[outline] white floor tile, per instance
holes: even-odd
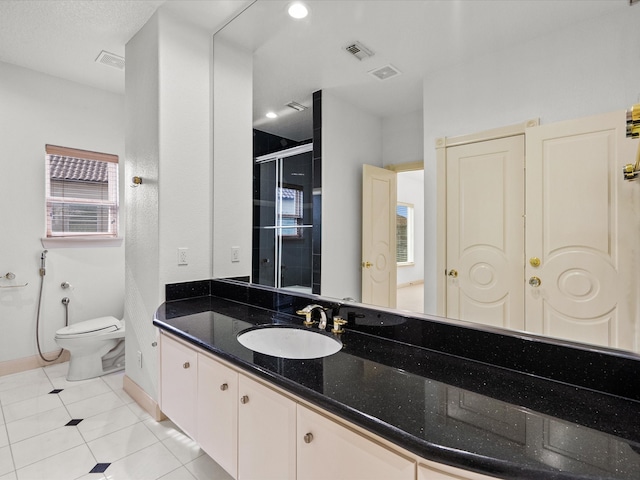
[[[100,395],[111,391],[107,384],[103,382],[99,377],[91,380],[84,381],[80,384],[78,384],[65,388],[59,395],[62,401],[67,405]]]
[[[207,455],[202,455],[195,460],[185,465],[186,468],[195,476],[197,480],[233,480],[233,478],[218,464]]]
[[[114,462],[155,443],[158,443],[158,439],[141,423],[136,424],[125,428],[99,438],[87,443],[99,463]]]
[[[59,428],[13,444],[11,446],[14,462],[17,469],[18,469],[63,452],[77,446],[84,444],[84,440],[75,426],[64,426]]]
[[[158,422],[151,418],[147,418],[144,423],[154,434],[160,441],[164,440],[173,436],[177,433],[180,434],[184,434],[180,428],[174,424],[171,420],[165,420]]]
[[[3,425],[1,426],[0,427],[0,447],[3,447],[9,444],[8,436],[7,433],[6,429],[4,425]]]
[[[114,390],[114,393],[121,399],[124,404],[130,404],[135,402],[135,400],[127,394],[124,390],[125,389],[120,389],[118,390]]]
[[[48,378],[41,368],[40,368],[0,377],[0,392],[11,389],[27,386],[33,383],[35,383],[41,380],[48,380]]]
[[[66,480],[75,479],[86,474],[95,466],[96,462],[88,447],[84,444],[40,461],[23,468],[17,470],[17,474],[18,480]]]
[[[11,447],[8,446],[0,448],[0,475],[4,475],[13,471],[14,470],[14,466],[10,448]]]
[[[46,374],[49,379],[64,377],[66,377],[68,372],[69,362],[62,362],[64,363],[59,363],[47,366],[43,368],[44,373]]]
[[[117,408],[124,405],[121,399],[113,392],[109,390],[109,392],[92,397],[78,402],[72,403],[67,405],[67,409],[72,417],[72,418],[83,419]]]
[[[84,419],[77,427],[79,431],[87,442],[94,440],[134,424],[140,422],[136,415],[126,406],[122,406],[115,409]]]
[[[112,390],[121,390],[123,387],[123,379],[125,374],[124,370],[102,376],[103,381],[109,385]]]
[[[150,419],[152,418],[150,414],[136,403],[130,403],[126,406],[141,420],[145,420]]]
[[[1,406],[0,408],[0,425],[4,425],[5,423],[3,412]]]
[[[105,472],[106,477],[111,480],[155,480],[175,470],[181,466],[179,461],[169,452],[163,444],[159,442],[113,463],[109,467]]]
[[[44,379],[40,378],[34,379],[32,383],[5,390],[0,393],[0,403],[4,406],[10,405],[10,404],[26,400],[38,396],[46,394],[54,388],[49,379],[45,377]]]
[[[178,432],[163,441],[162,442],[178,459],[182,464],[189,463],[204,454],[204,453],[196,442],[186,435]]]
[[[184,467],[181,467],[159,478],[159,480],[196,480],[194,476]]]
[[[6,422],[10,422],[14,421],[57,408],[64,406],[57,394],[52,394],[46,393],[46,394],[20,401],[3,407]]]
[[[89,473],[87,474],[82,476],[75,479],[73,480],[105,480],[106,476],[102,473]]]
[[[3,475],[0,476],[0,480],[17,480],[17,477],[15,472],[10,472],[9,474]]]
[[[71,418],[64,407],[60,407],[55,409],[12,422],[6,424],[6,426],[10,442],[15,443],[28,438],[53,430],[65,425]]]

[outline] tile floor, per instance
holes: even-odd
[[[0,480],[88,480],[92,479],[133,480],[231,480],[230,476],[170,421],[156,422],[122,390],[123,372],[79,382],[68,382],[65,377],[69,364],[63,363],[16,374],[0,377]]]

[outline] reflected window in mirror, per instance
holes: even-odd
[[[413,204],[398,202],[396,209],[396,259],[399,266],[414,264],[414,208]]]
[[[292,228],[283,228],[281,234],[283,239],[292,238],[302,238],[302,229],[298,227],[303,224],[303,191],[302,186],[284,184],[286,185],[282,187],[278,187],[278,203],[281,209],[278,213],[279,220],[279,224],[285,227],[291,226]]]

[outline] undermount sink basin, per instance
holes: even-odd
[[[292,359],[310,359],[326,357],[340,351],[343,343],[337,338],[309,328],[303,328],[287,325],[267,325],[250,328],[239,333],[237,339],[245,347],[253,351],[276,357]]]

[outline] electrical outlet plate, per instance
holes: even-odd
[[[181,247],[183,248],[178,248],[178,265],[188,265],[188,248],[187,248]]]
[[[139,368],[142,368],[142,353],[141,351],[137,351],[137,363]]]

